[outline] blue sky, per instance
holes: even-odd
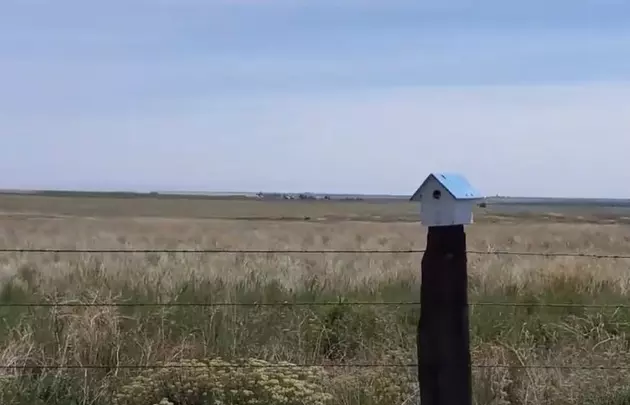
[[[630,197],[630,159],[630,1],[602,0],[507,1],[501,0],[380,1],[338,0],[150,0],[68,1],[4,0],[0,5],[0,173],[0,188],[56,188],[150,190],[264,190],[387,193],[412,193],[430,171],[460,171],[487,195]]]

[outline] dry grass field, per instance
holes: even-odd
[[[120,405],[283,404],[386,405],[412,403],[416,389],[413,368],[350,367],[354,364],[415,363],[415,335],[419,312],[418,306],[343,305],[344,301],[419,301],[420,254],[387,254],[329,253],[323,254],[41,253],[0,253],[0,404]],[[474,303],[519,303],[523,306],[471,306],[471,344],[474,364],[474,396],[477,404],[626,404],[630,397],[630,308],[543,307],[539,304],[625,304],[630,286],[630,260],[559,257],[469,255],[470,300]],[[254,212],[257,203],[234,202],[109,200],[0,196],[0,248],[194,249],[203,248],[262,249],[423,249],[426,230],[417,223],[400,220],[413,215],[414,206],[360,203],[278,203],[274,211]],[[481,217],[467,229],[469,249],[484,251],[573,252],[630,255],[630,236],[625,225],[573,223]],[[170,303],[176,306],[8,306],[33,302],[92,303]],[[306,303],[341,302],[337,305],[283,306],[189,306],[185,303],[276,303],[285,301]],[[237,365],[320,364],[322,368],[239,368],[235,366]],[[151,366],[161,362],[199,367],[137,370],[124,365]],[[300,217],[327,217],[326,221],[280,221]],[[48,370],[29,368],[45,365],[68,367]],[[249,221],[219,218],[259,218]]]

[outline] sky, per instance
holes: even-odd
[[[630,198],[630,0],[423,0],[169,0],[3,0],[0,4],[0,165],[0,188],[45,189],[213,191],[262,191],[412,194],[430,172],[461,172],[484,195]]]

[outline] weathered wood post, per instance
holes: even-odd
[[[472,211],[475,201],[480,197],[463,176],[455,174],[435,173],[428,176],[411,199],[421,203],[421,222],[428,227],[427,243],[421,266],[421,311],[417,339],[417,350],[419,363],[418,376],[420,387],[420,401],[422,405],[472,405],[471,362],[469,343],[466,237],[463,224],[472,223]]]

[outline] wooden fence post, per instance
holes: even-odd
[[[421,291],[421,311],[418,332],[418,345],[420,396],[422,405],[472,405],[471,362],[469,347],[469,329],[467,283],[466,237],[463,225],[440,227],[429,227],[426,250],[422,260]]]
[[[421,265],[421,310],[417,336],[418,372],[421,405],[472,405],[471,360],[469,344],[469,324],[468,309],[466,236],[463,224],[472,223],[472,207],[479,196],[462,176],[451,174],[430,174],[411,199],[421,201],[421,219],[423,224],[428,226],[427,244]]]

